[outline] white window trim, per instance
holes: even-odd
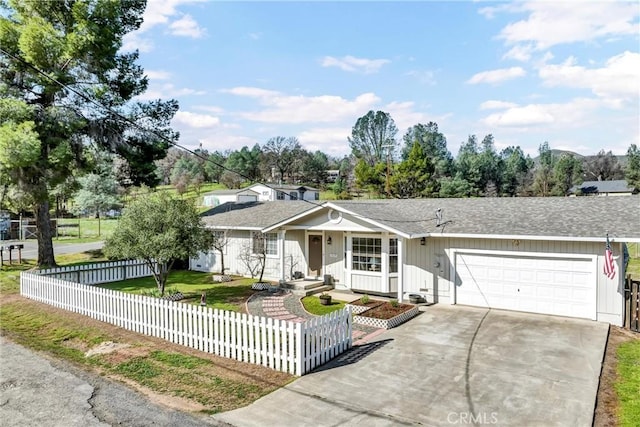
[[[352,274],[361,274],[373,276],[382,276],[384,270],[385,253],[383,252],[384,246],[383,242],[385,237],[377,234],[360,234],[352,233],[349,237],[349,249],[350,247],[348,264],[349,269]],[[380,269],[379,271],[362,270],[354,268],[353,259],[354,254],[353,251],[353,238],[372,238],[381,240],[381,252],[380,256],[381,260]]]
[[[251,242],[251,251],[252,255],[261,255],[261,254],[254,252],[254,238],[255,234],[264,234],[265,236],[270,235],[275,235],[276,246],[276,252],[273,254],[265,253],[266,258],[278,258],[279,256],[279,243],[278,233],[276,232],[272,232],[262,233],[258,231],[253,231],[250,236]],[[266,237],[264,241],[266,245],[267,242]]]

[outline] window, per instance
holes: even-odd
[[[281,191],[277,191],[276,194],[277,201],[278,200],[285,200],[285,193]]]
[[[294,191],[290,193],[290,199],[293,200],[297,200],[298,198],[298,193]]]
[[[266,233],[255,232],[253,233],[252,250],[253,254],[260,254],[264,251],[265,255],[277,255],[277,233]]]
[[[319,200],[319,192],[315,192],[314,195],[314,200],[317,200],[315,201]]]
[[[390,238],[389,241],[389,273],[398,273],[398,238]]]
[[[381,238],[372,238],[352,237],[352,269],[354,270],[379,272],[381,269],[381,262],[382,258],[381,253]]]

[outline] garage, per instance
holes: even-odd
[[[564,255],[556,256],[545,255],[501,254],[482,252],[462,252],[455,252],[455,303],[476,306],[590,319],[596,320],[596,275],[595,258],[591,256]]]

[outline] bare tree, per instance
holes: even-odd
[[[212,247],[219,253],[220,257],[221,270],[221,274],[224,275],[226,270],[224,261],[224,257],[227,245],[229,244],[228,232],[224,230],[216,230],[212,232],[213,236]]]

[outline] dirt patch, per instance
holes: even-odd
[[[619,402],[614,386],[616,382],[617,376],[616,370],[617,364],[617,349],[619,345],[625,342],[640,339],[640,334],[632,332],[629,330],[614,326],[610,326],[608,339],[602,369],[597,397],[594,419],[594,427],[615,427],[619,426],[617,414]]]
[[[116,351],[122,349],[130,347],[130,344],[117,343],[110,341],[106,341],[91,349],[85,352],[85,357],[90,357],[96,355],[108,354]]]
[[[362,299],[358,299],[348,303],[351,304],[349,305],[368,307],[369,308],[374,308],[379,306],[385,303],[384,301],[376,300],[372,300],[370,299],[366,304],[362,303]]]

